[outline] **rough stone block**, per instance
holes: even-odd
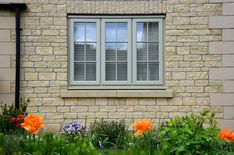
[[[48,55],[52,54],[53,50],[53,48],[51,47],[36,47],[36,54],[43,55]]]
[[[116,107],[117,106],[103,106],[100,108],[100,112],[113,112],[117,110]]]
[[[38,73],[25,73],[25,77],[24,75],[25,79],[26,80],[38,80]]]
[[[183,100],[183,105],[196,105],[196,98],[194,97],[184,97]]]
[[[161,106],[161,111],[164,112],[174,112],[178,110],[178,107],[176,106]]]
[[[143,99],[139,99],[139,105],[155,105],[155,98],[141,98]]]
[[[53,113],[51,112],[56,112],[56,107],[52,106],[42,106],[44,107],[39,107],[39,111],[42,112],[48,112]]]
[[[71,106],[71,112],[87,112],[88,110],[88,106]]]
[[[39,73],[39,80],[55,80],[56,78],[56,73]]]
[[[202,80],[207,79],[208,79],[208,73],[206,72],[187,72],[186,75],[186,79],[195,79],[193,80],[197,79],[196,80],[200,79],[204,79]]]

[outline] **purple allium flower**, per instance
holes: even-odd
[[[64,125],[63,129],[66,133],[70,135],[73,134],[77,134],[81,132],[81,131],[84,127],[85,126],[81,125],[81,123],[77,121],[73,121],[75,122],[68,123]]]

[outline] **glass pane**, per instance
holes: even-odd
[[[86,61],[96,61],[96,43],[86,43]]]
[[[85,41],[85,23],[74,23],[74,34],[75,32],[74,37],[75,37],[74,40],[76,42]]]
[[[158,60],[159,56],[159,48],[158,43],[148,43],[148,59],[152,61]]]
[[[149,74],[149,80],[152,81],[159,80],[159,67],[158,63],[149,63],[149,72],[148,70]]]
[[[84,61],[84,48],[85,44],[83,43],[78,43],[74,45],[74,61]]]
[[[117,23],[117,41],[122,42],[127,42],[128,40],[127,24],[126,22],[124,23]]]
[[[106,31],[106,33],[105,36],[106,34],[105,38],[107,42],[115,42],[116,40],[116,23],[106,23],[106,27],[105,25]]]
[[[96,23],[86,23],[86,41],[91,42],[95,42],[96,40]]]
[[[74,63],[74,81],[84,81],[84,63]]]
[[[137,61],[147,61],[147,43],[137,43]]]
[[[106,63],[106,81],[116,81],[116,63]]]
[[[158,23],[156,22],[149,22],[148,25],[148,34],[149,36],[148,41],[151,42],[157,42],[158,40],[158,34],[159,36],[158,31]]]
[[[105,53],[106,57],[106,61],[116,61],[116,52],[117,48],[116,50],[116,44],[114,43],[106,43],[106,55]]]
[[[120,81],[127,81],[127,63],[118,63],[117,66],[117,80]]]
[[[118,43],[117,46],[117,61],[127,61],[127,43]]]
[[[147,23],[145,22],[137,22],[136,29],[137,27],[137,41],[141,42],[146,41],[147,41]]]
[[[146,81],[147,79],[147,63],[137,63],[137,81]]]
[[[96,81],[96,63],[86,63],[86,80],[89,81]]]

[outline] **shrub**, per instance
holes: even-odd
[[[171,120],[170,121],[163,124],[161,128],[161,141],[162,149],[170,151],[170,153],[175,154],[217,154],[221,153],[221,149],[219,145],[220,140],[217,135],[219,131],[219,130],[216,125],[217,124],[215,120],[214,119],[215,114],[206,109],[198,115],[196,115],[192,114],[191,116],[181,117],[183,118],[176,117]],[[205,124],[209,124],[209,127],[205,128]]]
[[[23,132],[24,130],[19,127],[19,124],[22,123],[23,118],[27,108],[27,106],[30,101],[31,100],[21,100],[20,107],[21,108],[17,109],[13,106],[15,105],[7,105],[5,104],[1,106],[1,109],[2,113],[0,115],[0,132],[3,133],[12,134],[16,132]]]
[[[123,148],[126,145],[128,136],[128,132],[124,121],[104,121],[103,119],[100,121],[95,120],[90,126],[90,132],[92,141],[94,145],[94,146],[101,147],[106,147],[115,146],[119,148]]]

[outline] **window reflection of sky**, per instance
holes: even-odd
[[[83,41],[91,42],[95,42],[96,40],[96,23],[84,23],[78,22],[74,24],[75,38],[74,40],[77,42],[85,42]]]
[[[75,35],[75,39],[74,40],[78,42],[81,41],[85,41],[85,23],[75,23],[74,26]]]
[[[106,41],[109,42],[127,42],[128,40],[127,25],[126,21],[125,23],[119,23],[107,22],[105,27],[106,31],[105,38],[106,36]]]
[[[106,51],[106,61],[110,61],[115,62],[116,60],[119,61],[126,61],[127,59],[128,34],[128,27],[127,22],[115,22],[117,23],[111,22],[107,22],[105,26],[105,33],[106,41],[105,45]],[[125,42],[127,43],[124,43]]]
[[[117,23],[117,41],[123,42],[127,42],[128,40],[127,33],[128,35],[127,30],[127,23]]]
[[[91,41],[89,42],[96,41],[96,24],[94,23],[86,23],[86,41]]]
[[[112,42],[116,41],[116,23],[106,23],[106,35],[105,33],[106,37],[105,35],[106,41]]]

